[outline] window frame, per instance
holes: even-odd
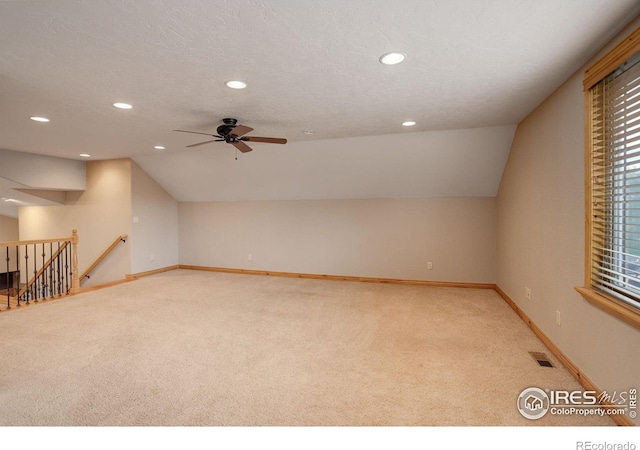
[[[592,226],[592,154],[593,150],[592,129],[592,88],[621,65],[640,51],[640,28],[638,28],[585,71],[583,86],[585,97],[585,231],[585,253],[584,286],[575,288],[587,301],[608,313],[639,329],[640,329],[640,306],[637,307],[593,288],[591,281],[591,271],[593,259]]]

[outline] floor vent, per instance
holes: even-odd
[[[549,367],[553,368],[554,366],[551,362],[549,358],[545,353],[539,352],[529,352],[529,353],[532,357],[540,366],[545,367]]]

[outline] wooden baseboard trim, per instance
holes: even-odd
[[[180,265],[174,265],[166,267],[133,274],[125,274],[126,279],[131,280],[137,279],[161,273],[178,269]]]
[[[494,289],[496,284],[483,283],[446,282],[442,281],[412,280],[385,278],[333,275],[287,272],[229,268],[189,265],[179,264],[178,269],[196,270],[229,273],[268,276],[288,277],[293,278],[319,279],[337,281],[365,282],[372,283],[427,286],[440,287],[472,288],[479,289]]]
[[[595,391],[598,395],[602,392],[589,377],[585,375],[575,363],[569,359],[551,339],[532,321],[500,287],[496,284],[495,290],[516,313],[531,329],[536,335],[585,389]],[[610,415],[611,419],[619,426],[635,426],[635,424],[627,415]],[[612,404],[604,403],[603,408]]]
[[[72,295],[89,292],[99,290],[110,287],[129,282],[135,280],[126,278],[122,279],[113,281],[93,286],[86,287],[82,287],[72,294]]]

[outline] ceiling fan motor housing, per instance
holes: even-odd
[[[236,127],[234,126],[225,125],[221,125],[217,127],[217,134],[224,137],[225,136],[226,136]]]
[[[220,125],[217,129],[217,133],[221,136],[225,136],[229,134],[235,128],[237,123],[237,119],[231,118],[224,118],[223,121],[224,125]]]

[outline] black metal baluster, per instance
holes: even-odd
[[[37,249],[36,244],[33,244],[33,262],[34,260],[33,280],[34,280],[31,286],[31,295],[27,297],[27,305],[31,304],[30,303],[30,300],[34,299],[37,292],[37,286],[38,280],[36,276],[37,274]]]
[[[51,261],[50,269],[49,274],[50,272],[50,295],[48,295],[52,298],[55,297],[56,287],[56,275],[55,271],[56,267],[56,263],[57,261],[53,259],[53,243],[50,243]]]
[[[56,252],[59,256],[56,256],[56,279],[58,288],[57,289],[58,296],[59,298],[62,294],[62,282],[60,276],[60,270],[62,266],[62,253],[60,250],[60,241],[58,241],[58,251]]]
[[[25,278],[26,276],[25,283],[25,292],[24,290],[23,296],[28,296],[29,294],[28,293],[29,291],[27,287],[29,281],[28,276],[29,278],[28,261],[29,258],[28,253],[28,245],[25,245]],[[20,306],[20,301],[22,296],[19,296],[18,297],[18,306]]]
[[[7,309],[11,309],[10,300],[9,279],[9,260],[10,262],[9,253],[9,248],[7,245],[6,250],[6,268],[7,268],[6,272],[7,300]]]
[[[42,282],[42,286],[40,294],[40,298],[45,299],[47,296],[48,286],[46,259],[45,245],[43,242],[42,247],[42,254],[41,252],[42,259],[41,276]]]
[[[39,277],[40,281],[39,291],[36,293],[35,302],[38,302],[40,298],[44,297],[44,295],[46,288],[46,281],[45,258],[45,250],[44,243],[42,243],[41,258],[42,256],[42,265],[40,269],[41,272]]]
[[[16,296],[16,300],[19,296],[20,290],[20,269],[19,264],[20,266],[19,249],[19,245],[16,245],[16,270],[15,274],[17,277],[17,285]],[[13,283],[16,283],[16,280],[14,276]]]
[[[62,281],[61,290],[62,288],[64,294],[68,293],[67,292],[66,286],[68,282],[67,279],[67,245],[65,240],[65,244],[63,248],[63,253],[61,261],[62,265]]]
[[[42,281],[41,284],[40,298],[46,299],[46,293],[48,288],[47,277],[47,272],[45,264],[46,260],[45,245],[46,244],[42,243],[42,250],[41,257],[42,255],[41,278]]]
[[[71,250],[71,245],[70,241],[67,241],[66,249],[65,264],[65,269],[66,283],[65,287],[66,293],[67,295],[69,292],[69,279],[71,275],[69,272],[69,261],[70,257],[69,254]]]
[[[50,263],[48,273],[49,271],[49,284],[48,297],[53,297],[55,290],[54,278],[53,271],[54,266],[53,257],[53,246],[51,241],[50,243]]]
[[[63,276],[64,276],[62,272],[63,264],[63,256],[64,258],[63,249],[60,243],[58,243],[58,261],[57,259],[58,265],[58,294],[60,297],[63,293]]]
[[[32,277],[29,281],[30,286],[29,287],[29,294],[26,299],[28,304],[31,299],[33,299],[33,292],[35,288],[36,281],[37,281],[35,277],[36,272],[37,258],[35,251],[35,246],[34,244],[33,254],[31,258],[33,262],[33,275]]]
[[[72,241],[69,241],[69,247],[71,247],[69,251],[69,257],[71,260],[71,266],[69,272],[69,277],[71,280],[71,286],[73,289],[73,275],[74,277],[73,268],[73,253],[74,251],[72,245],[73,247]]]

